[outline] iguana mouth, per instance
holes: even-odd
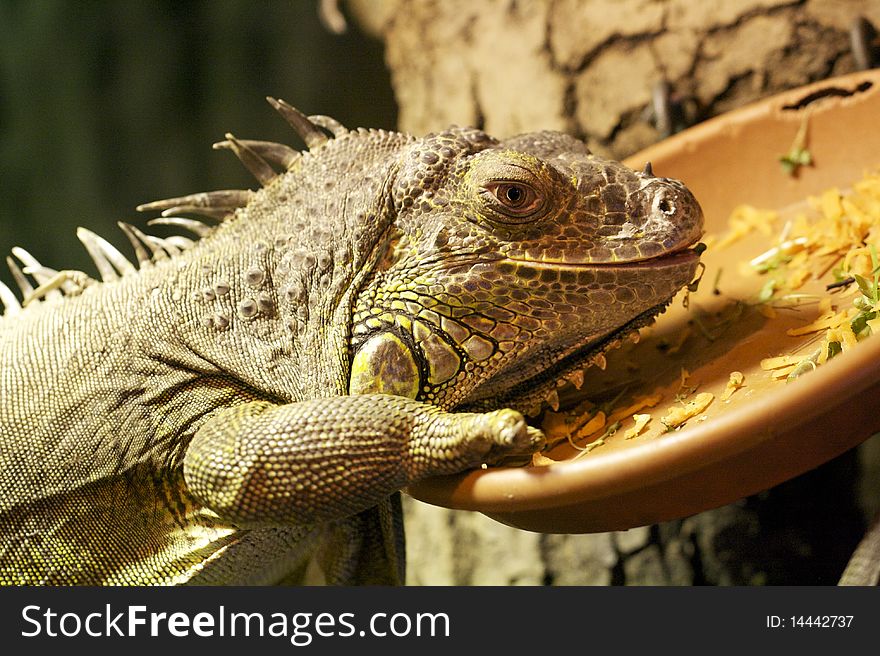
[[[659,264],[671,264],[692,259],[698,259],[705,248],[702,242],[694,241],[680,246],[664,254],[660,255],[625,261],[576,262],[559,260],[536,260],[510,257],[505,259],[518,264],[525,264],[539,268],[543,267],[554,268],[618,268],[623,269],[655,267]]]

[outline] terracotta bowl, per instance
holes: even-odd
[[[817,309],[789,312],[772,322],[741,299],[753,298],[763,281],[744,272],[741,263],[770,248],[777,237],[757,232],[729,248],[706,250],[704,280],[686,312],[678,298],[640,342],[609,353],[607,370],[590,370],[581,397],[616,389],[662,391],[669,406],[683,377],[717,397],[707,411],[674,432],[649,431],[630,440],[619,431],[600,447],[583,454],[566,443],[546,454],[557,462],[548,466],[499,467],[425,481],[406,490],[416,498],[435,505],[481,512],[501,522],[527,530],[556,533],[583,533],[625,529],[695,514],[759,492],[809,470],[859,444],[880,429],[880,338],[870,337],[790,384],[772,379],[760,366],[760,360],[804,347],[784,331],[810,321]],[[744,203],[789,214],[803,208],[805,198],[835,186],[844,189],[880,165],[880,70],[845,76],[787,92],[710,120],[634,155],[626,163],[636,169],[651,161],[656,175],[682,179],[699,199],[706,217],[707,235],[724,233],[732,208]],[[779,163],[805,121],[813,165],[800,168],[794,177],[785,173]],[[715,321],[728,315],[728,330],[711,340],[694,327],[694,311]],[[746,384],[726,401],[719,400],[731,371],[743,372]],[[812,283],[817,293],[826,293],[824,279]],[[661,344],[677,344],[681,348],[660,350]]]

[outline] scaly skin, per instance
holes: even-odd
[[[16,252],[38,284],[22,310],[4,287],[0,296],[8,308],[0,324],[0,582],[58,584],[276,583],[297,581],[314,554],[329,583],[403,582],[403,539],[398,490],[427,476],[454,473],[540,448],[544,437],[523,418],[570,379],[621,335],[649,322],[694,275],[699,257],[688,249],[701,235],[702,217],[697,203],[683,185],[592,156],[580,142],[559,133],[540,132],[499,142],[477,130],[456,128],[420,139],[381,131],[348,131],[324,116],[312,120],[336,134],[332,140],[290,106],[271,100],[311,147],[302,156],[276,143],[225,141],[265,186],[257,190],[152,203],[148,208],[227,217],[216,227],[178,221],[205,236],[192,243],[133,235],[141,267],[133,267],[86,233],[81,234],[105,281],[96,282],[79,272],[52,272]]]

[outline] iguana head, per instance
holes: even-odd
[[[501,402],[527,411],[544,396],[553,404],[557,381],[582,376],[582,368],[601,353],[615,337],[648,323],[695,274],[699,256],[691,249],[702,233],[702,211],[691,193],[678,181],[653,176],[649,166],[639,174],[619,163],[591,155],[582,142],[561,133],[539,131],[500,142],[474,129],[452,129],[414,142],[402,152],[391,188],[395,216],[395,235],[381,265],[358,298],[353,323],[351,391],[383,391],[418,398],[447,407]]]
[[[269,100],[310,147],[303,155],[282,144],[228,138],[217,146],[231,148],[265,187],[259,192],[218,191],[150,203],[140,209],[163,209],[164,222],[190,227],[194,222],[172,217],[178,212],[216,212],[225,218],[223,226],[191,252],[200,276],[193,347],[222,349],[227,367],[283,397],[344,392],[346,376],[349,393],[384,392],[423,400],[446,408],[506,406],[532,413],[544,400],[555,406],[557,385],[567,379],[579,383],[586,365],[602,362],[602,352],[653,319],[694,275],[699,257],[691,247],[702,233],[702,212],[683,184],[592,155],[582,142],[558,132],[537,132],[499,141],[477,129],[455,128],[421,138],[375,130],[348,130],[326,116],[307,117],[282,101]],[[231,244],[239,254],[239,271],[217,272],[229,263],[204,265]],[[230,348],[225,342],[203,338],[227,331],[237,340],[256,338],[246,349]],[[295,373],[279,376],[280,361],[295,363]],[[258,347],[272,367],[253,367]],[[134,236],[155,249],[155,238],[141,237],[129,226]],[[89,252],[105,247],[96,241]]]

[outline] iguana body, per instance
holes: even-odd
[[[385,131],[346,130],[326,117],[307,119],[282,101],[271,101],[311,146],[303,155],[277,144],[229,140],[220,145],[233,149],[264,186],[256,192],[215,192],[155,203],[145,208],[224,218],[215,228],[188,218],[164,220],[198,232],[200,240],[157,239],[125,226],[138,254],[138,269],[92,233],[80,232],[104,280],[48,270],[18,248],[12,265],[25,297],[24,308],[4,286],[0,292],[7,311],[0,321],[0,582],[10,584],[276,583],[299,580],[309,556],[316,552],[328,582],[401,582],[403,558],[398,490],[426,476],[453,473],[539,448],[543,438],[521,416],[554,399],[558,382],[574,378],[621,333],[645,324],[693,277],[699,257],[688,249],[701,235],[701,212],[682,184],[591,156],[580,142],[558,133],[537,133],[499,142],[476,130],[454,129],[420,139]],[[336,134],[330,140],[316,123]]]

